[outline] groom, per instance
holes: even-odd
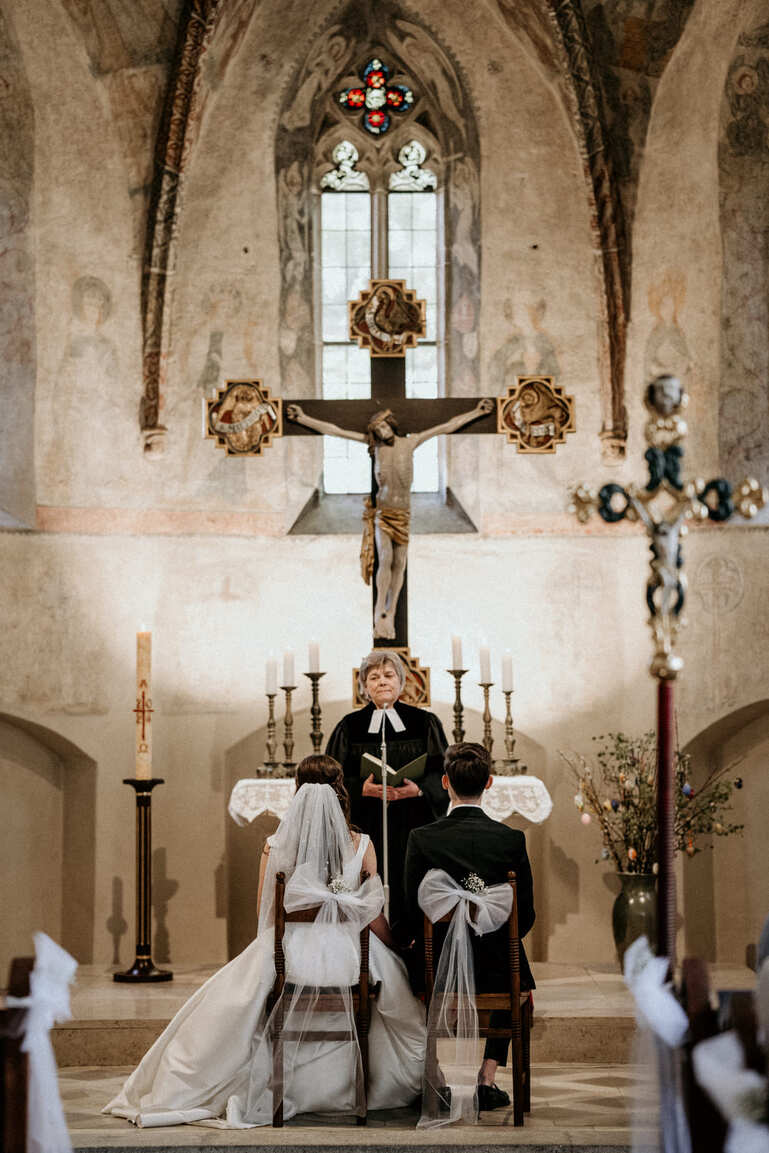
[[[490,818],[481,809],[482,794],[492,783],[489,754],[483,746],[475,743],[453,744],[446,750],[442,783],[450,798],[449,815],[410,832],[403,875],[411,934],[416,940],[414,964],[423,964],[423,915],[416,899],[420,883],[429,869],[442,869],[460,884],[470,874],[477,874],[489,886],[505,882],[509,871],[516,873],[519,933],[522,939],[534,923],[532,874],[526,850],[524,834]],[[507,924],[482,937],[471,934],[477,992],[497,992],[509,987]],[[478,1102],[481,1111],[509,1105],[509,1095],[494,1084],[497,1066],[506,1064],[510,1039],[488,1038],[479,1075]],[[525,952],[521,946],[521,989],[534,989],[534,982]],[[499,1028],[510,1024],[510,1012],[494,1011],[490,1024]],[[442,942],[442,925],[436,928],[436,947]],[[412,980],[418,980],[412,968]]]

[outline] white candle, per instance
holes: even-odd
[[[294,652],[291,648],[284,652],[283,661],[283,687],[291,687],[295,685],[294,672]]]
[[[491,684],[491,674],[490,651],[488,645],[482,644],[480,647],[480,684]]]
[[[151,631],[141,631],[136,634],[137,649],[136,666],[136,750],[135,772],[136,779],[152,779],[152,736],[151,717],[152,713],[151,692]]]
[[[265,690],[266,694],[272,695],[277,693],[277,661],[274,659],[268,659],[266,663],[265,680]]]
[[[309,673],[320,673],[319,650],[319,644],[315,641],[311,641],[309,644]]]
[[[462,642],[460,636],[452,636],[451,640],[452,656],[452,669],[457,670],[462,669]]]
[[[505,650],[502,662],[502,690],[508,692],[513,692],[513,678],[512,655],[510,650]]]

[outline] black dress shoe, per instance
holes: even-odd
[[[503,1091],[496,1084],[490,1085],[478,1084],[478,1104],[479,1112],[492,1110],[498,1108],[510,1105],[510,1098],[507,1092]]]
[[[439,1112],[449,1112],[451,1107],[452,1095],[451,1087],[447,1085],[443,1085],[436,1088]]]

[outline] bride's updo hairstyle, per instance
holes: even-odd
[[[305,784],[314,783],[327,784],[331,786],[337,796],[346,821],[349,827],[351,817],[350,808],[350,798],[344,782],[344,777],[341,765],[332,757],[320,754],[314,754],[304,758],[296,767],[295,778],[297,791]]]

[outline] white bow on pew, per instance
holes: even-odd
[[[27,1153],[71,1153],[72,1148],[64,1117],[59,1091],[56,1063],[50,1037],[50,1030],[55,1022],[71,1019],[69,988],[77,968],[77,961],[42,931],[34,934],[35,964],[30,976],[30,993],[28,997],[6,997],[7,1006],[27,1009],[23,1025],[24,1037],[21,1048],[28,1054],[29,1065]]]

